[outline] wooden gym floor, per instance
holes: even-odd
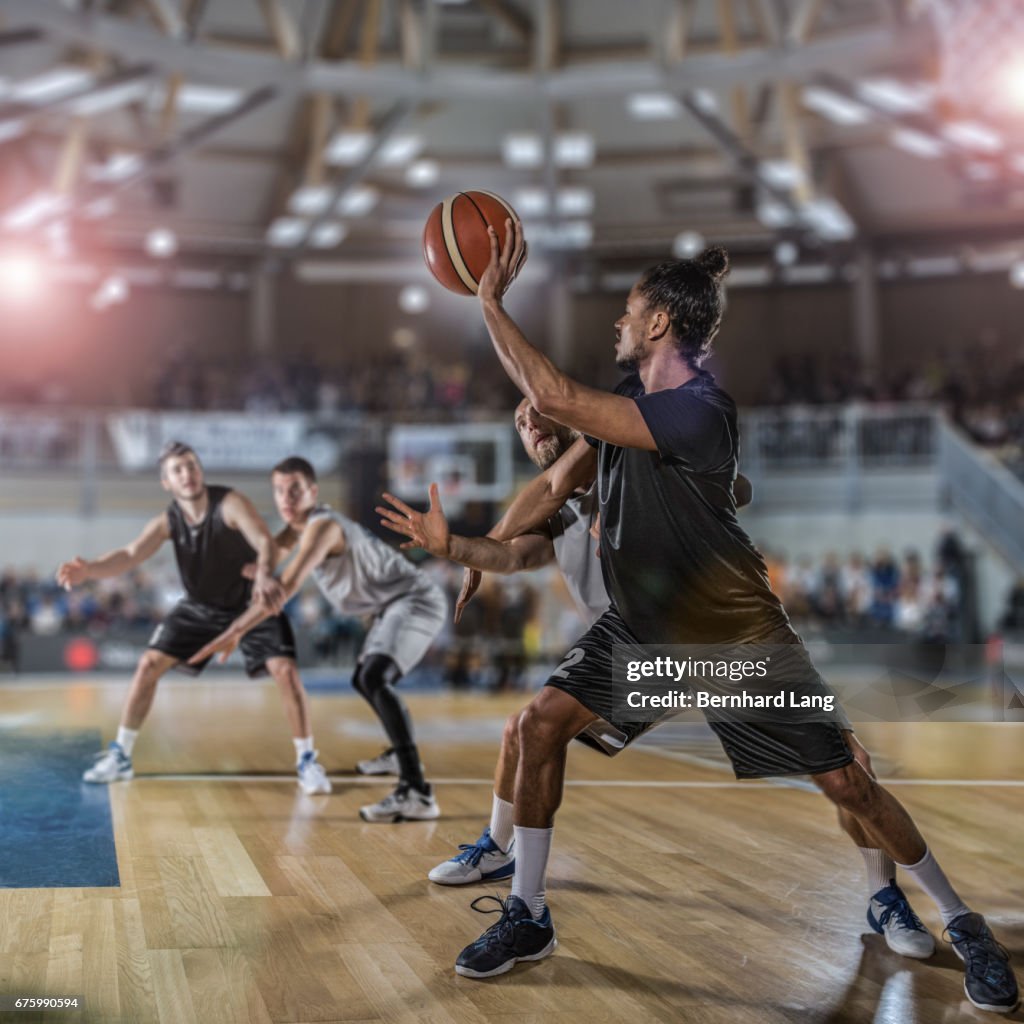
[[[131,1022],[435,1022],[439,1024],[688,1021],[698,1024],[931,1024],[996,1018],[973,1009],[963,996],[961,965],[946,945],[927,963],[897,958],[865,925],[866,886],[861,858],[837,828],[825,800],[800,783],[735,783],[714,741],[701,731],[666,747],[638,747],[611,761],[579,746],[569,756],[569,785],[557,825],[548,892],[561,945],[553,958],[485,983],[457,977],[451,968],[457,952],[493,920],[469,911],[471,898],[509,886],[442,888],[425,881],[427,870],[478,835],[489,816],[491,771],[503,718],[526,698],[437,695],[411,698],[429,774],[437,783],[442,820],[393,826],[363,824],[356,809],[386,792],[390,783],[347,775],[355,760],[380,751],[380,734],[362,701],[344,694],[312,697],[317,746],[336,786],[331,797],[304,797],[293,783],[291,745],[273,686],[235,681],[163,683],[136,750],[136,780],[109,789],[120,887],[0,888],[0,994],[83,996],[79,1013],[10,1013],[10,1020]],[[969,904],[986,913],[999,938],[1024,964],[1024,879],[1019,866],[1024,833],[1024,748],[1016,725],[916,725],[867,726],[859,733]],[[110,740],[126,684],[32,682],[0,687],[0,736],[24,738],[93,731]],[[908,885],[916,909],[936,934],[940,929],[931,902]]]

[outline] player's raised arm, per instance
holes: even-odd
[[[632,399],[588,387],[571,379],[528,341],[504,308],[502,298],[514,275],[524,244],[521,224],[509,221],[504,248],[500,249],[493,229],[489,228],[492,253],[491,262],[479,282],[478,293],[485,321],[497,354],[509,377],[540,414],[581,432],[617,445],[655,451],[657,446],[643,417]],[[669,330],[668,316],[663,314],[663,330]]]
[[[137,538],[127,545],[109,552],[93,560],[88,560],[79,556],[59,566],[56,575],[57,583],[68,590],[89,580],[113,577],[129,571],[149,559],[170,536],[170,530],[166,513],[162,513],[149,521]]]
[[[502,540],[532,532],[542,527],[576,491],[590,486],[596,477],[597,467],[597,452],[584,438],[579,438],[557,461],[527,484],[517,495],[497,524],[488,533],[489,537]]]
[[[543,532],[533,532],[502,541],[487,537],[467,537],[451,533],[440,500],[438,484],[430,485],[430,507],[427,513],[419,512],[387,492],[382,496],[393,508],[377,507],[382,525],[410,539],[401,548],[419,547],[438,557],[447,559],[477,570],[507,574],[539,568],[554,560],[554,547],[550,536]]]

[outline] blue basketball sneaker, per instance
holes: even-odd
[[[98,754],[92,767],[85,771],[82,780],[89,783],[108,784],[115,781],[129,780],[133,778],[133,767],[131,759],[116,741],[112,741],[107,750]]]
[[[893,879],[890,884],[873,895],[867,913],[867,921],[873,930],[884,937],[889,948],[900,955],[922,959],[932,956],[935,951],[935,940],[913,911],[905,894]]]
[[[526,903],[520,897],[513,895],[504,901],[494,896],[481,896],[472,902],[471,907],[481,913],[497,913],[499,910],[481,910],[477,904],[490,899],[500,907],[501,918],[459,954],[455,967],[456,973],[471,978],[482,979],[502,974],[512,969],[517,962],[541,960],[549,955],[558,947],[549,909],[545,907],[542,918],[534,920]]]
[[[975,913],[963,913],[946,926],[946,933],[956,953],[965,964],[965,992],[971,1003],[981,1009],[1008,1014],[1016,1009],[1020,1001],[1018,985],[1012,969],[1008,964],[1009,954],[994,938],[982,915]]]
[[[512,877],[515,868],[514,845],[507,851],[502,851],[491,837],[490,829],[488,826],[474,844],[459,844],[460,853],[436,866],[428,873],[428,880],[443,885],[460,885],[483,881],[489,881]]]

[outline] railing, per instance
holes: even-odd
[[[941,422],[939,430],[939,464],[943,487],[950,501],[995,545],[1020,573],[1024,573],[1024,483],[990,453],[976,447],[948,422]]]
[[[742,447],[744,464],[760,474],[780,470],[927,467],[934,464],[939,413],[934,406],[915,404],[883,406],[852,404],[842,406],[763,408],[746,411],[741,418]]]

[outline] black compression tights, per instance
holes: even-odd
[[[393,660],[386,655],[372,654],[360,662],[353,677],[353,686],[375,711],[383,726],[399,761],[401,780],[422,791],[426,787],[418,752],[413,737],[412,722],[407,708],[395,689],[395,685],[401,677],[401,672]]]

